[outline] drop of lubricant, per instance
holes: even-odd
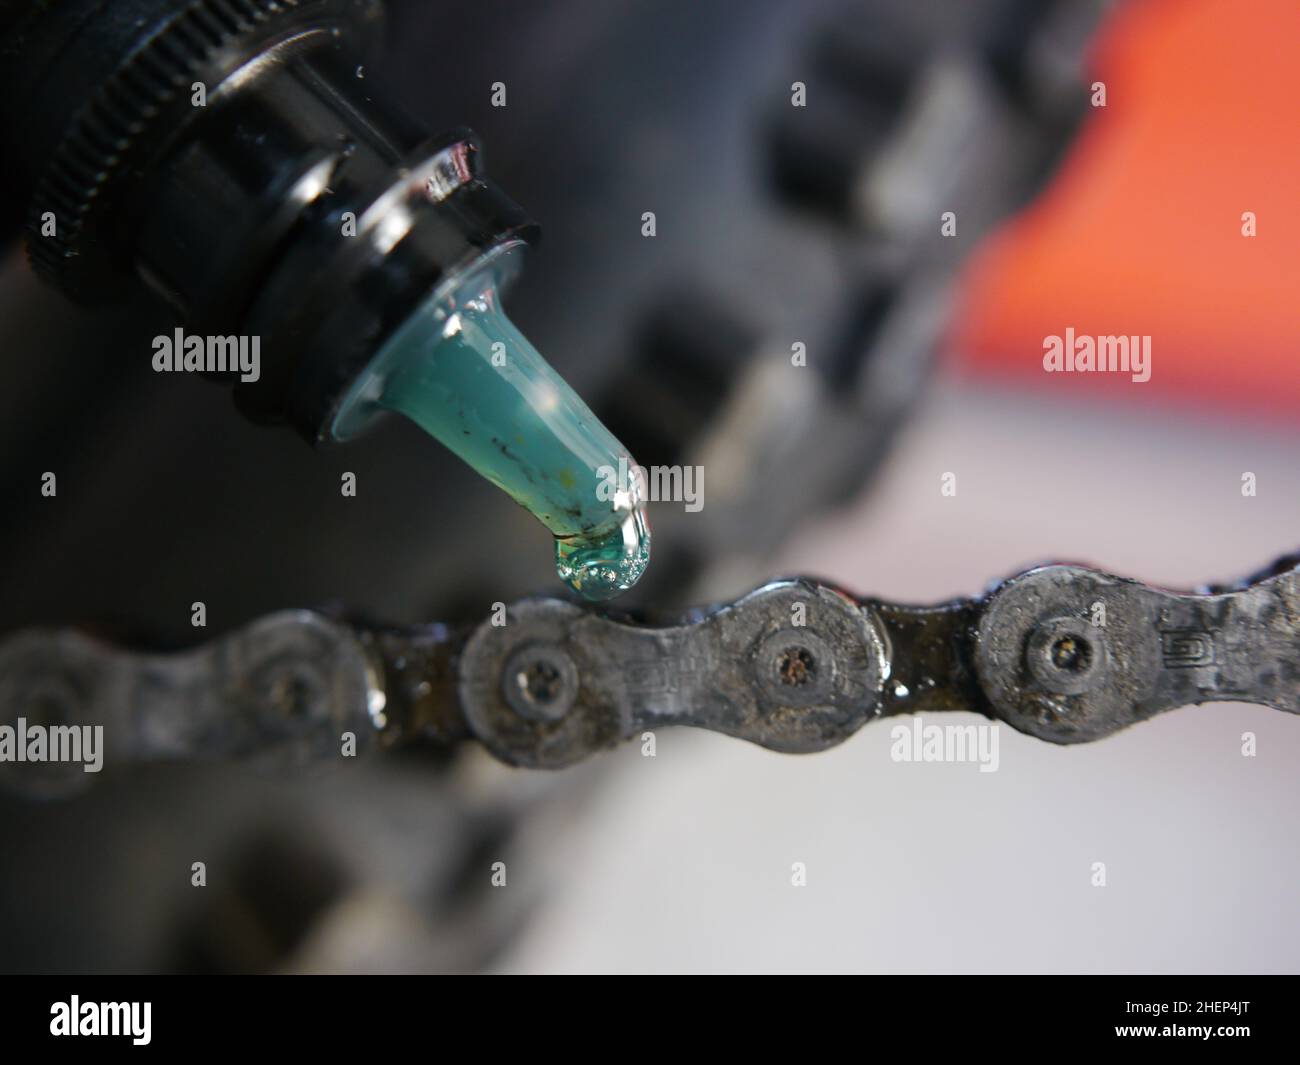
[[[608,599],[633,586],[648,566],[651,534],[634,461],[630,455],[506,316],[500,305],[499,290],[512,269],[513,249],[505,249],[450,285],[444,285],[390,337],[343,402],[332,429],[336,438],[345,440],[383,409],[399,412],[422,427],[541,521],[554,536],[556,572],[563,581],[588,600]]]
[[[556,568],[558,576],[578,593],[591,600],[609,599],[633,586],[641,576],[649,562],[650,532],[644,506],[639,504],[610,532],[568,537],[556,537]]]

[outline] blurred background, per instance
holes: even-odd
[[[961,597],[1041,560],[1075,560],[1174,589],[1238,577],[1295,548],[1300,525],[1300,379],[1295,370],[1300,263],[1298,9],[1287,0],[889,2],[391,3],[386,61],[365,69],[431,129],[470,124],[484,139],[489,174],[543,225],[544,239],[507,303],[512,317],[645,465],[703,464],[705,508],[654,505],[655,561],[629,602],[662,611],[733,598],[774,574],[803,572],[904,603]],[[106,769],[85,794],[63,802],[0,799],[0,968],[15,971],[1295,971],[1300,953],[1295,907],[1300,858],[1283,814],[1300,799],[1300,721],[1256,706],[1183,708],[1097,744],[1060,749],[1001,728],[1001,766],[893,763],[885,724],[819,756],[781,756],[709,733],[661,732],[654,759],[631,745],[559,774],[508,770],[477,750],[410,749],[344,767],[280,775],[220,765]],[[0,279],[1,629],[72,622],[122,641],[170,648],[192,643],[189,603],[207,602],[210,637],[284,606],[332,606],[397,624],[485,618],[493,602],[557,591],[546,532],[413,427],[394,421],[355,445],[314,454],[289,433],[250,426],[210,383],[156,376],[138,353],[171,324],[146,303],[76,311],[31,276],[13,231]],[[1065,331],[1152,336],[1152,378],[1042,373],[1042,338]],[[59,470],[58,499],[39,497],[41,471]],[[209,888],[188,886],[192,861],[208,862]],[[339,498],[343,470],[358,473],[357,499]],[[510,869],[505,890],[488,886],[496,860]],[[490,107],[491,83],[507,84],[508,106]],[[658,236],[641,237],[642,212],[656,212]],[[790,368],[792,344],[806,344],[808,367]],[[794,861],[807,863],[807,887],[790,885]],[[1257,757],[1241,756],[1244,731],[1258,735]],[[1090,886],[1096,861],[1107,863],[1107,887]]]

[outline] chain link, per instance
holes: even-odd
[[[902,714],[962,711],[980,714],[1052,743],[1086,743],[1180,705],[1239,700],[1300,713],[1300,556],[1290,556],[1242,583],[1181,595],[1077,566],[1047,566],[1012,577],[981,597],[922,608],[858,598],[811,578],[773,581],[736,602],[670,626],[641,625],[559,599],[525,599],[472,630],[438,624],[403,630],[360,629],[306,610],[276,613],[193,650],[164,656],[114,648],[70,630],[26,630],[0,641],[0,725],[103,725],[110,762],[247,757],[278,766],[319,761],[346,751],[422,738],[450,742],[473,736],[505,763],[557,769],[647,731],[678,724],[709,729],[788,753],[814,752],[839,744],[873,718]],[[27,792],[58,793],[85,783],[79,766],[29,768],[0,762],[0,777]]]

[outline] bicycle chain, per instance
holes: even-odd
[[[1079,566],[1051,565],[1020,573],[978,598],[910,607],[854,596],[808,577],[773,581],[733,603],[660,627],[549,597],[524,600],[472,630],[437,624],[403,631],[358,627],[306,610],[270,615],[198,648],[168,655],[116,649],[69,629],[21,631],[0,642],[0,723],[102,724],[109,761],[251,757],[281,765],[336,757],[346,733],[358,749],[421,737],[450,742],[473,736],[500,760],[522,767],[559,768],[650,730],[681,725],[710,729],[783,752],[816,752],[843,742],[869,720],[898,714],[961,711],[977,713],[1053,743],[1091,742],[1177,706],[1222,701],[1251,702],[1300,713],[1300,554],[1238,584],[1181,595]],[[48,766],[39,787],[55,791],[80,775]],[[0,765],[14,783],[13,765]]]

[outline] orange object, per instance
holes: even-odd
[[[969,264],[950,338],[960,370],[1013,376],[1067,393],[1090,388],[1145,404],[1175,399],[1223,409],[1272,413],[1300,421],[1300,53],[1300,4],[1293,0],[1135,0],[1112,13],[1094,44],[1089,81],[1105,82],[1107,104],[1093,109],[1059,172],[1039,200],[986,242]],[[1065,335],[1067,327],[1082,335],[1150,335],[1152,377],[1144,384],[1123,373],[1047,373],[1043,364],[1045,337]],[[1256,236],[1243,235],[1245,212],[1253,212]]]

